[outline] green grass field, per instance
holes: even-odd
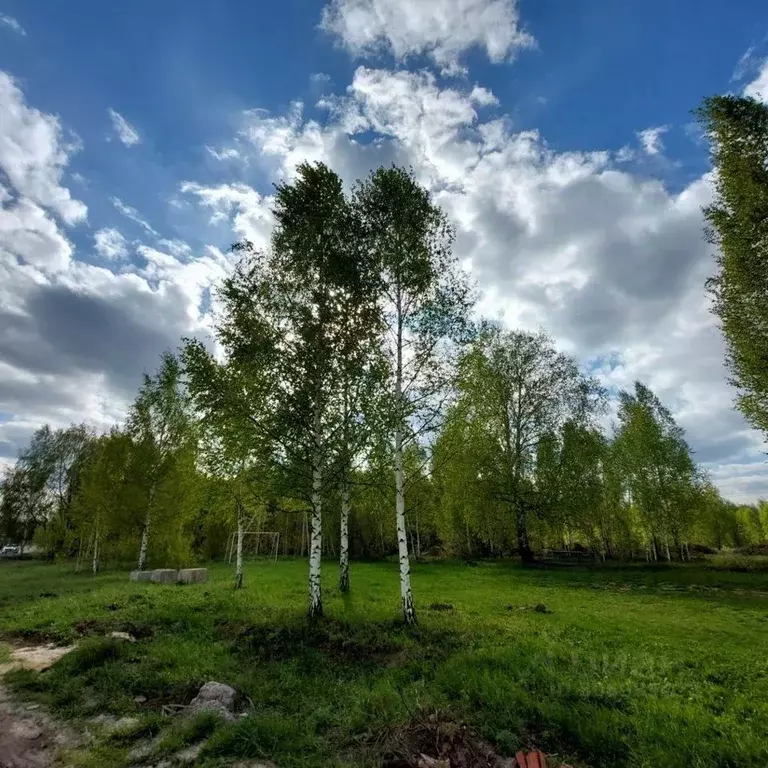
[[[129,583],[127,572],[108,572],[96,577],[74,574],[70,566],[0,563],[0,637],[7,642],[79,641],[79,648],[45,673],[12,672],[6,678],[22,698],[38,700],[67,718],[88,718],[97,713],[138,714],[142,724],[132,733],[108,740],[78,758],[82,765],[123,766],[133,738],[165,731],[155,750],[162,755],[205,734],[209,737],[200,765],[226,765],[234,758],[268,758],[282,766],[376,766],[408,740],[409,730],[428,722],[466,723],[504,755],[522,746],[537,746],[578,766],[765,768],[768,764],[768,574],[722,572],[694,565],[664,567],[530,568],[501,563],[416,565],[412,573],[421,627],[413,633],[398,625],[397,572],[394,563],[352,563],[352,594],[346,598],[330,587],[324,592],[326,619],[312,628],[304,623],[306,563],[292,559],[275,564],[256,562],[246,566],[246,590],[233,592],[231,568],[213,565],[209,584],[177,586]],[[162,713],[162,704],[186,704],[207,679],[234,685],[249,716],[230,726],[204,719],[182,725]],[[130,631],[140,640],[134,645],[104,638],[110,630]],[[331,562],[324,565],[326,586],[332,583],[337,571]]]

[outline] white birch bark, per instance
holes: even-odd
[[[98,572],[100,567],[100,550],[99,527],[97,523],[94,535],[94,545],[92,565],[92,572],[95,576]]]
[[[339,588],[342,593],[348,593],[350,588],[349,573],[349,524],[350,502],[350,493],[348,483],[346,477],[342,480],[341,505],[340,538],[340,573]]]
[[[235,589],[241,589],[243,586],[243,547],[244,529],[242,508],[238,502],[237,511],[237,528],[236,563],[236,568]]]
[[[142,532],[138,565],[138,570],[142,571],[146,569],[148,544],[149,528],[150,519],[148,513]]]
[[[311,519],[309,585],[310,601],[308,614],[310,618],[322,617],[321,576],[322,546],[322,449],[321,422],[319,406],[316,406],[315,411],[313,429],[314,447],[312,489],[311,499],[312,503]]]
[[[398,295],[398,308],[397,350],[395,390],[397,409],[398,407],[397,422],[394,437],[395,484],[396,496],[396,523],[399,559],[401,598],[401,605],[403,612],[404,620],[407,625],[413,625],[417,623],[410,578],[410,568],[405,518],[404,477],[403,458],[402,393],[403,379],[403,326],[400,303],[400,296]]]

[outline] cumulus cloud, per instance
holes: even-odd
[[[647,382],[669,405],[687,431],[698,459],[718,472],[717,478],[732,477],[723,487],[733,499],[754,499],[755,483],[740,483],[742,465],[752,465],[763,442],[734,411],[723,365],[723,342],[710,311],[703,283],[714,267],[711,251],[703,239],[701,207],[711,199],[710,178],[703,176],[676,193],[660,182],[623,170],[622,158],[611,152],[555,152],[537,131],[516,131],[508,118],[484,114],[483,105],[493,103],[493,94],[470,87],[443,87],[431,74],[359,67],[344,97],[324,101],[331,118],[325,123],[305,119],[298,103],[284,115],[248,111],[235,146],[251,164],[269,159],[274,178],[288,178],[303,159],[324,160],[350,183],[370,169],[390,160],[412,166],[420,181],[429,187],[456,226],[455,252],[469,267],[483,293],[479,310],[511,326],[533,329],[543,326],[614,390],[631,387],[637,377]],[[269,202],[245,185],[199,186],[187,183],[185,192],[195,195],[218,223],[227,222],[240,234],[269,231],[264,211]],[[768,473],[763,473],[762,486],[768,492]]]
[[[484,49],[489,59],[496,63],[511,59],[519,50],[533,46],[535,40],[521,28],[516,0],[421,0],[417,3],[406,0],[331,0],[322,13],[321,27],[336,38],[354,56],[367,56],[388,52],[401,61],[411,55],[427,55],[438,65],[450,71],[458,71],[460,56],[474,46]]]
[[[126,240],[118,230],[113,228],[104,228],[97,231],[94,235],[94,242],[96,250],[105,260],[120,260],[125,259],[128,255],[128,248]]]
[[[26,105],[23,95],[17,83],[8,73],[0,71],[0,114],[2,118],[2,130],[0,134],[0,164],[10,183],[21,196],[56,213],[68,224],[73,224],[86,218],[87,208],[83,203],[72,198],[70,191],[61,184],[63,170],[78,147],[75,142],[65,140],[57,116],[44,114]]]
[[[225,224],[233,229],[237,236],[252,241],[257,248],[262,248],[267,245],[273,225],[273,217],[270,209],[271,201],[270,197],[264,197],[246,184],[224,184],[216,186],[206,186],[191,182],[186,182],[181,185],[181,193],[196,197],[201,205],[211,212],[210,223],[214,225]]]
[[[657,156],[663,153],[664,147],[662,136],[669,131],[669,126],[664,125],[662,126],[650,127],[637,133],[638,138],[645,153],[650,156]]]
[[[113,128],[119,139],[126,147],[131,147],[140,143],[141,139],[140,135],[136,128],[127,121],[122,115],[112,108],[108,108],[108,112],[112,122]]]
[[[23,36],[26,36],[26,32],[20,23],[14,18],[8,15],[0,13],[0,25],[8,27],[15,32]]]
[[[768,57],[762,63],[756,76],[751,82],[746,85],[743,92],[745,96],[749,96],[768,103]]]
[[[62,230],[62,222],[77,220],[78,204],[60,184],[70,154],[57,119],[26,106],[18,86],[6,78],[4,98],[0,100],[0,123],[4,128],[0,158],[0,178],[11,185],[0,184],[0,463],[10,461],[25,444],[34,430],[46,422],[56,427],[86,420],[103,430],[122,419],[144,371],[156,368],[161,351],[175,348],[183,335],[209,336],[211,323],[209,290],[231,267],[229,256],[209,247],[200,255],[179,239],[158,240],[155,248],[141,247],[139,265],[117,261],[128,246],[117,230],[101,229],[94,234],[95,247],[111,261],[108,269],[80,261]],[[116,207],[152,234],[153,230],[133,208],[117,200]]]

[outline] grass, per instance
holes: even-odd
[[[325,588],[325,619],[312,627],[304,621],[306,565],[288,559],[275,564],[259,561],[246,565],[245,590],[234,592],[230,567],[213,565],[209,584],[180,586],[129,583],[126,572],[107,572],[96,577],[74,574],[69,566],[0,563],[0,641],[79,641],[79,648],[45,673],[13,672],[6,678],[22,697],[38,700],[63,716],[78,719],[104,712],[140,717],[136,732],[106,740],[78,758],[81,765],[125,765],[132,743],[159,734],[153,748],[160,755],[207,737],[199,765],[226,765],[236,758],[267,758],[282,766],[377,766],[407,740],[403,735],[427,722],[466,723],[504,755],[522,746],[543,748],[581,766],[766,768],[768,755],[768,573],[723,571],[700,566],[523,568],[514,563],[439,563],[415,565],[412,572],[421,627],[409,632],[397,622],[397,567],[391,563],[353,563],[351,596]],[[187,704],[205,680],[227,682],[239,691],[238,709],[249,715],[230,726],[208,718],[189,723],[163,715],[163,704]],[[111,630],[129,631],[139,639],[136,645],[104,637]],[[331,562],[325,564],[326,586],[336,574]]]

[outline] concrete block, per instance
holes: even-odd
[[[157,569],[151,572],[151,581],[158,583],[175,583],[178,579],[178,571],[174,569]]]
[[[190,569],[181,569],[178,573],[178,581],[184,583],[202,583],[207,582],[208,576],[208,572],[206,568],[194,568]]]
[[[132,570],[130,576],[130,581],[151,581],[152,577],[153,571],[148,571]]]

